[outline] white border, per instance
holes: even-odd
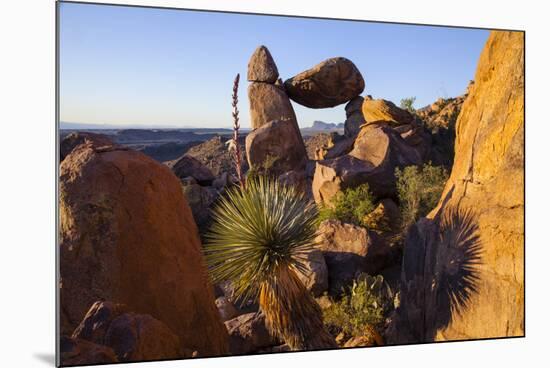
[[[529,361],[548,361],[544,354],[548,339],[548,266],[550,242],[547,235],[548,184],[548,156],[547,151],[550,122],[548,118],[548,22],[544,2],[492,1],[389,1],[377,2],[342,0],[336,2],[284,0],[268,1],[189,0],[171,1],[113,1],[117,3],[282,14],[419,23],[523,29],[527,30],[526,58],[527,62],[527,266],[527,338],[520,339],[348,350],[332,352],[302,353],[120,365],[116,367],[250,367],[313,366],[317,367],[354,366],[460,367],[471,366],[496,366],[505,367],[530,366]],[[0,262],[2,301],[0,305],[0,361],[2,366],[11,367],[51,366],[54,349],[54,248],[55,179],[54,82],[54,0],[11,0],[0,3],[0,87],[1,157],[0,244],[2,252]]]

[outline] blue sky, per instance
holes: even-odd
[[[479,55],[488,36],[488,31],[480,30],[280,17],[82,4],[60,3],[60,121],[98,124],[165,126],[231,127],[231,88],[236,73],[242,74],[239,95],[242,126],[249,127],[246,72],[249,57],[258,45],[263,44],[269,48],[277,64],[281,78],[286,79],[330,57],[343,56],[353,61],[362,73],[366,84],[364,95],[388,99],[398,104],[402,97],[417,96],[415,107],[422,107],[441,97],[452,97],[463,93],[469,80],[473,79]],[[344,104],[330,109],[309,109],[294,103],[300,126],[310,126],[314,120],[342,123],[345,119]]]

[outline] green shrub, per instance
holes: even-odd
[[[344,291],[342,298],[338,301],[334,301],[330,306],[323,311],[323,318],[328,330],[334,335],[342,333],[348,336],[362,336],[369,327],[373,327],[378,330],[383,324],[387,315],[393,308],[393,294],[381,275],[375,277],[364,274],[357,279],[349,289]]]
[[[400,103],[400,107],[410,112],[410,113],[414,113],[416,111],[414,107],[413,107],[415,100],[416,102],[416,97],[412,96],[414,97],[412,97],[401,99]]]
[[[398,167],[395,172],[396,178],[396,182],[401,211],[402,223],[405,228],[416,222],[420,218],[427,215],[437,204],[440,198],[446,182],[448,178],[448,174],[443,166],[433,166],[429,163],[422,166],[412,166],[406,167],[401,171]]]
[[[374,210],[374,197],[370,192],[368,184],[365,183],[355,188],[349,188],[337,194],[333,202],[333,207],[323,206],[319,209],[319,220],[336,219],[346,223],[350,223],[360,226],[366,226],[365,221],[365,216]]]

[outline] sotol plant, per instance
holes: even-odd
[[[316,228],[316,207],[293,188],[281,185],[277,181],[262,177],[247,180],[246,187],[233,187],[222,197],[213,211],[213,224],[206,238],[205,255],[214,282],[232,281],[236,298],[245,301],[253,298],[259,301],[260,308],[265,315],[267,324],[272,333],[282,338],[293,350],[330,348],[336,346],[333,339],[324,327],[320,308],[298,277],[297,272],[305,272],[304,262],[306,253],[314,243]]]

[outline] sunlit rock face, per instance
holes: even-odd
[[[401,304],[387,333],[389,341],[393,343],[516,336],[524,335],[524,38],[521,32],[492,32],[480,57],[474,83],[457,120],[454,165],[439,204],[425,219],[421,219],[410,231],[406,241],[401,286]]]

